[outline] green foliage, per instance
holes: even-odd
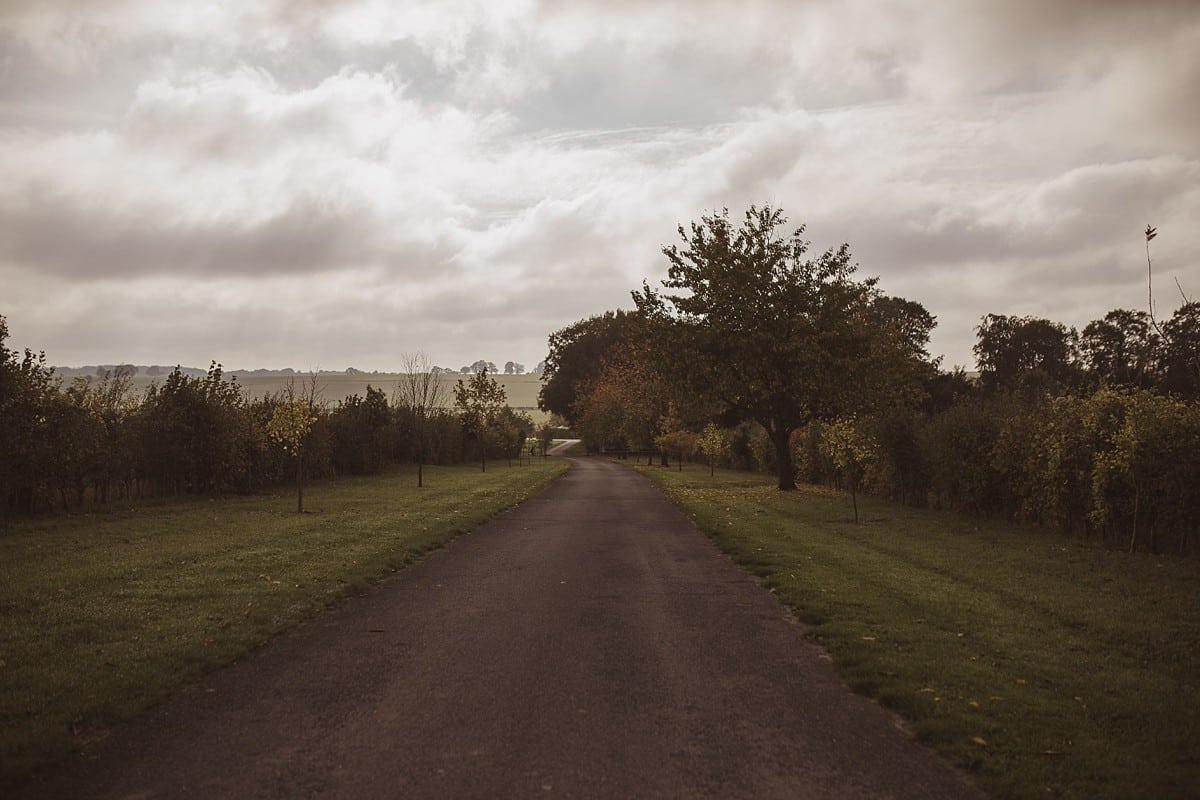
[[[677,415],[676,408],[672,405],[660,423],[659,427],[662,432],[655,437],[655,444],[662,451],[675,457],[680,470],[686,458],[696,450],[697,438],[695,434],[687,430]]]
[[[1053,398],[1008,393],[964,402],[927,418],[908,411],[806,426],[792,438],[798,472],[807,482],[838,485],[856,494],[859,488],[913,505],[929,505],[986,516],[1036,523],[1064,532],[1097,538],[1105,544],[1184,553],[1195,550],[1200,503],[1200,407],[1144,390],[1134,392],[1103,389],[1087,397],[1064,396]]]
[[[798,479],[806,483],[819,484],[833,481],[834,469],[827,456],[827,452],[822,443],[823,422],[815,420],[794,432],[791,438],[791,449]]]
[[[489,455],[512,458],[518,454],[521,444],[532,429],[532,421],[525,415],[518,417],[506,404],[505,390],[485,370],[475,374],[465,383],[459,379],[454,390],[456,407],[467,438],[474,443],[482,469],[486,470],[486,462]]]
[[[4,345],[8,332],[6,320],[0,315],[0,421],[0,451],[5,454],[0,460],[0,495],[5,501],[5,509],[31,511],[49,502],[49,487],[42,477],[52,473],[56,461],[54,428],[53,424],[62,411],[52,370],[46,365],[44,353],[35,354],[26,348],[22,357]]]
[[[879,455],[879,446],[873,435],[866,431],[857,419],[852,418],[840,419],[823,426],[823,437],[822,442],[825,453],[839,476],[846,480],[848,484],[855,487],[860,485],[869,467],[875,463]]]
[[[388,462],[395,436],[395,420],[387,399],[383,391],[368,385],[365,398],[355,394],[344,399],[329,415],[329,421],[333,436],[333,462],[338,474],[375,474],[380,472]]]
[[[1141,541],[1152,552],[1158,552],[1166,546],[1186,553],[1200,519],[1200,407],[1146,392],[1111,397],[1120,402],[1123,419],[1095,459],[1091,521],[1101,529],[1123,529],[1129,532],[1129,548],[1132,552]]]
[[[1155,358],[1161,343],[1147,312],[1115,309],[1106,314],[1103,319],[1091,322],[1084,329],[1080,337],[1080,351],[1083,363],[1094,379],[1105,386],[1141,388],[1149,388],[1155,382],[1157,366]]]
[[[907,505],[924,505],[928,500],[931,483],[931,466],[921,441],[923,418],[911,409],[896,409],[876,416],[873,421],[878,448],[878,456],[868,473],[867,484],[871,491]]]
[[[191,376],[177,366],[166,378],[137,391],[131,369],[124,367],[78,378],[64,385],[41,355],[26,350],[23,357],[7,347],[7,321],[0,315],[0,453],[0,517],[63,508],[82,508],[115,500],[190,493],[256,492],[283,482],[290,473],[295,478],[300,509],[305,481],[341,474],[379,472],[391,461],[456,464],[465,456],[463,421],[441,405],[443,380],[428,371],[420,403],[391,408],[382,390],[367,383],[363,394],[351,393],[330,412],[319,399],[316,374],[297,387],[293,377],[279,391],[248,399],[239,381],[214,362],[205,376]],[[485,434],[495,455],[503,458],[520,450],[517,442],[532,425],[526,413],[501,409]],[[534,377],[509,376],[508,380],[537,384]]]
[[[696,439],[696,448],[708,458],[710,467],[710,474],[714,473],[717,462],[725,456],[729,449],[729,437],[727,432],[713,423],[708,423]]]
[[[545,362],[542,386],[538,398],[539,409],[559,415],[573,427],[581,422],[582,409],[578,404],[582,390],[598,378],[608,358],[630,339],[630,329],[635,323],[634,315],[621,309],[579,321],[551,334],[549,338],[549,353]]]
[[[974,350],[983,388],[989,391],[1020,388],[1035,393],[1056,393],[1079,382],[1077,359],[1077,336],[1075,330],[1045,319],[987,314],[977,328],[978,340]]]
[[[733,225],[727,210],[678,229],[682,245],[663,248],[670,264],[662,295],[646,286],[633,296],[641,313],[661,331],[662,361],[672,380],[717,406],[721,413],[758,422],[773,443],[780,489],[796,487],[789,444],[792,432],[815,419],[830,419],[884,402],[885,396],[902,402],[909,397],[918,372],[913,366],[923,351],[928,322],[903,302],[882,303],[873,278],[856,282],[847,244],[809,260],[802,227],[788,233],[783,230],[788,222],[779,209],[750,207],[740,228]]]
[[[875,464],[879,456],[878,441],[854,418],[835,420],[822,427],[822,451],[834,468],[834,474],[842,480],[851,493],[854,511],[854,522],[859,523],[857,495],[868,469]]]
[[[1160,368],[1162,376],[1162,387],[1165,392],[1193,401],[1200,400],[1200,302],[1188,302],[1175,311],[1171,319],[1163,324],[1163,343]]]
[[[517,411],[506,405],[499,412],[492,421],[489,438],[494,457],[520,461],[525,443],[534,433],[535,427],[529,415],[525,412]]]
[[[152,384],[139,408],[136,424],[141,439],[140,447],[145,459],[146,478],[161,491],[172,493],[190,492],[213,493],[234,488],[241,473],[240,453],[238,445],[239,417],[245,410],[245,402],[236,381],[225,380],[221,365],[213,362],[205,378],[189,377],[176,367],[161,386]]]
[[[302,451],[304,442],[318,419],[314,410],[310,408],[307,403],[298,401],[280,403],[275,406],[267,426],[267,432],[270,439],[278,444],[291,456],[298,458]]]
[[[991,459],[992,448],[1000,433],[1002,400],[980,401],[959,404],[930,419],[922,431],[921,438],[926,460],[931,466],[930,479],[933,506],[989,516],[1001,515],[1004,510],[1004,494],[1002,478]]]
[[[473,374],[465,385],[461,379],[457,381],[454,391],[456,407],[465,426],[470,430],[477,432],[482,431],[500,412],[505,405],[506,397],[504,389],[484,370]]]

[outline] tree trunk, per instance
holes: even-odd
[[[773,428],[767,428],[770,437],[776,449],[778,472],[778,489],[782,491],[792,491],[796,489],[795,475],[791,451],[789,444],[790,432],[786,426],[780,425]]]
[[[297,481],[297,513],[303,513],[303,459],[302,454],[297,456],[297,467],[296,471]]]
[[[1132,531],[1129,548],[1129,553],[1133,554],[1136,550],[1137,534],[1138,510],[1140,492],[1138,487],[1135,482],[1135,493],[1133,513]]]

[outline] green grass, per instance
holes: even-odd
[[[267,496],[144,504],[86,514],[35,518],[0,530],[0,786],[63,756],[74,746],[142,710],[202,674],[237,659],[274,636],[538,491],[567,467],[561,459],[534,459],[532,464],[507,469],[502,462],[481,473],[476,467],[425,468],[425,489],[416,489],[415,470],[399,469],[382,476],[344,480],[308,487],[305,500],[310,513],[296,514],[294,494],[286,490]]]
[[[996,798],[1176,798],[1200,796],[1200,563],[1171,557],[1129,556],[1035,530],[948,514],[909,509],[868,498],[858,500],[865,524],[853,525],[850,496],[814,488],[781,494],[771,478],[691,467],[682,473],[642,467],[725,550],[755,574],[809,626],[809,635],[829,651],[847,684],[902,714],[918,739],[975,773],[981,786]]]

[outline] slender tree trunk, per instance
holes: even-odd
[[[418,458],[418,487],[421,488],[423,487],[423,476],[422,459]]]
[[[297,454],[297,466],[296,470],[297,482],[297,513],[303,513],[303,459],[302,454]]]
[[[1137,536],[1137,530],[1139,495],[1140,495],[1139,488],[1135,485],[1135,500],[1133,512],[1133,517],[1132,532],[1129,549],[1130,554],[1135,552]]]

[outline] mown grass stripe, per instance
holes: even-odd
[[[644,469],[725,549],[810,624],[809,635],[829,650],[848,684],[901,712],[919,738],[977,774],[983,786],[997,797],[1157,798],[1193,796],[1200,777],[1200,567],[1195,561],[1116,553],[1041,531],[891,505],[871,498],[858,499],[867,525],[851,524],[849,498],[823,489],[782,493],[744,473]]]

